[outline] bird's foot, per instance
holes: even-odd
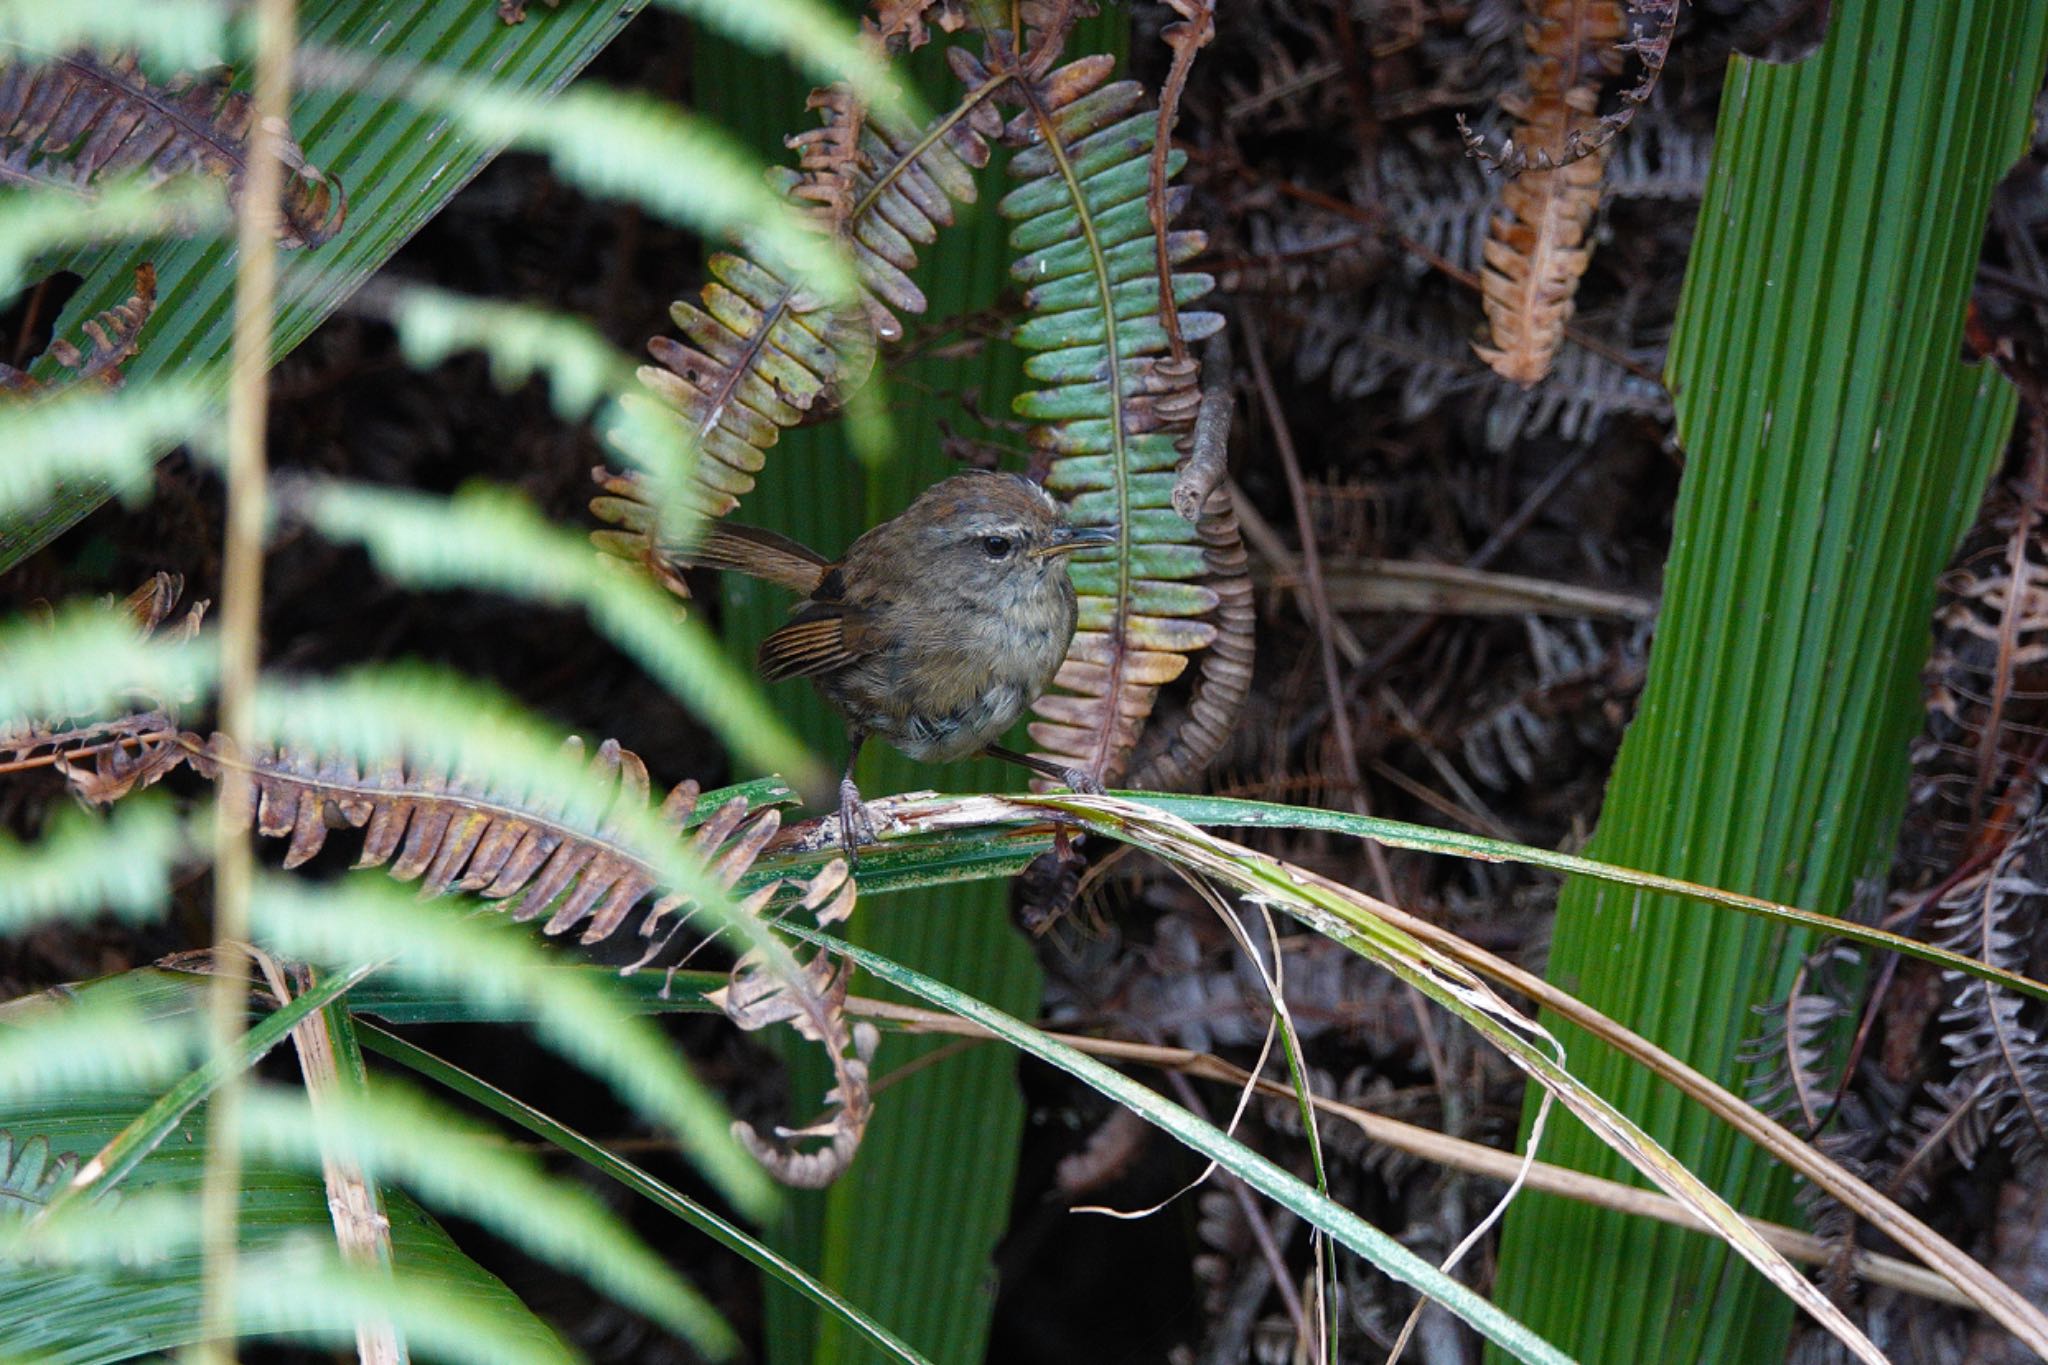
[[[859,862],[858,845],[875,843],[876,831],[872,816],[852,778],[842,779],[839,790],[838,825],[841,847],[850,867],[857,867]]]
[[[1078,794],[1093,796],[1105,795],[1105,789],[1099,781],[1087,771],[1070,767],[1062,767],[1059,771],[1058,780]]]

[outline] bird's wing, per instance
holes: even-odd
[[[775,631],[763,640],[758,653],[758,670],[765,681],[774,682],[785,678],[817,676],[849,666],[872,652],[878,643],[867,612],[843,602],[815,600],[802,606],[791,623]]]
[[[807,595],[819,589],[831,566],[823,556],[784,536],[749,526],[719,523],[706,527],[701,542],[680,557],[688,564],[740,573],[781,585]]]

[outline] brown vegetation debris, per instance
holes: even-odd
[[[126,300],[84,322],[80,328],[92,345],[88,351],[61,337],[50,344],[47,354],[73,373],[64,387],[96,383],[112,386],[120,381],[120,365],[140,349],[140,332],[154,312],[157,300],[157,277],[153,264],[145,263],[135,270],[135,290]],[[55,387],[34,379],[28,372],[0,361],[0,393],[31,394],[46,392]]]
[[[248,94],[230,90],[225,68],[197,75],[182,74],[161,85],[151,84],[132,55],[105,59],[80,53],[43,59],[21,54],[0,63],[0,184],[52,186],[86,194],[104,177],[138,173],[155,185],[180,175],[196,174],[226,182],[231,202],[238,197],[246,172],[247,147],[255,114]],[[279,144],[285,172],[277,232],[284,247],[317,246],[336,235],[346,215],[346,199],[341,183],[309,164],[297,143],[286,136]]]
[[[1599,199],[1604,153],[1595,149],[1557,164],[1536,164],[1506,184],[1484,248],[1483,299],[1491,340],[1473,348],[1498,374],[1527,388],[1548,374],[1572,313],[1577,285],[1592,257],[1588,236]],[[1574,147],[1596,124],[1601,80],[1619,72],[1618,44],[1627,26],[1617,0],[1546,0],[1524,31],[1530,56],[1523,73],[1527,89],[1502,96],[1501,106],[1516,119],[1515,145],[1524,148]]]

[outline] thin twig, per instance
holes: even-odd
[[[1177,475],[1171,498],[1175,510],[1190,523],[1197,522],[1214,491],[1227,476],[1230,432],[1234,402],[1233,367],[1225,334],[1220,332],[1208,342],[1202,367],[1209,377],[1198,407],[1186,460]]]
[[[219,726],[231,742],[247,747],[257,677],[267,474],[265,448],[267,385],[276,286],[275,227],[283,184],[281,146],[289,105],[295,18],[294,0],[259,0],[255,7],[254,115],[245,185],[237,210],[238,263],[227,416],[227,512],[224,539]],[[201,1201],[203,1268],[201,1333],[188,1358],[203,1365],[232,1365],[236,1359],[235,1266],[241,1178],[238,1120],[241,1072],[227,1076],[209,1104],[207,1159]],[[253,851],[236,815],[254,799],[247,773],[224,767],[214,809],[215,952],[222,969],[210,984],[208,1009],[212,1049],[218,1058],[234,1051],[244,1027],[247,987],[244,953],[254,872]]]
[[[1149,162],[1148,210],[1155,240],[1155,268],[1159,286],[1159,309],[1166,331],[1171,359],[1175,365],[1185,365],[1189,359],[1174,294],[1167,215],[1167,180],[1172,131],[1177,120],[1180,100],[1197,53],[1215,34],[1214,0],[1168,0],[1169,5],[1183,20],[1166,27],[1161,35],[1173,50],[1173,58],[1159,97],[1154,141]]]
[[[1334,615],[1329,607],[1321,570],[1320,555],[1297,451],[1265,358],[1262,332],[1248,311],[1239,318],[1253,378],[1290,491],[1300,545],[1302,579],[1319,642],[1325,686],[1330,705],[1329,715],[1343,774],[1350,785],[1359,814],[1369,814],[1366,790],[1338,668]],[[1364,850],[1383,899],[1396,898],[1384,851],[1368,841]]]

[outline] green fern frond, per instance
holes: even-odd
[[[439,1283],[426,1273],[386,1276],[347,1265],[303,1242],[274,1252],[244,1256],[234,1279],[237,1325],[244,1335],[278,1336],[321,1343],[341,1351],[354,1348],[357,1322],[385,1321],[397,1328],[415,1353],[457,1365],[573,1365],[580,1358],[549,1333],[518,1330],[518,1319],[508,1322],[500,1304],[478,1304],[464,1285]]]
[[[885,59],[836,8],[810,0],[654,0],[661,7],[681,13],[755,51],[783,55],[821,81],[843,81],[859,92],[864,101],[882,109],[905,110],[908,104]]]
[[[593,415],[608,445],[639,469],[671,535],[682,536],[691,520],[685,498],[694,451],[687,429],[677,413],[647,398],[636,381],[637,362],[614,347],[583,317],[526,304],[468,297],[419,285],[394,290],[388,312],[407,360],[417,367],[428,368],[463,350],[482,350],[489,357],[493,378],[501,388],[512,389],[537,373],[547,376],[555,411],[567,422]]]
[[[499,922],[462,916],[453,905],[424,904],[381,881],[361,877],[323,890],[274,876],[259,883],[251,918],[260,940],[289,956],[333,964],[391,960],[389,971],[406,980],[458,990],[484,1008],[518,1007],[534,1011],[535,1031],[544,1042],[608,1082],[626,1101],[673,1132],[706,1173],[739,1205],[758,1218],[774,1207],[773,1186],[733,1140],[720,1102],[687,1071],[662,1033],[595,978],[562,972],[542,946]]]
[[[197,1017],[145,1009],[132,990],[107,988],[75,1000],[50,994],[11,1003],[0,1014],[0,1093],[13,1105],[35,1097],[130,1089],[167,1083],[189,1069],[201,1052],[202,1038]]]
[[[69,484],[100,483],[133,504],[150,492],[153,463],[160,450],[177,443],[196,440],[217,427],[216,398],[205,386],[190,378],[133,385],[113,393],[63,392],[42,401],[0,405],[0,449],[8,453],[0,463],[0,519],[39,508]]]
[[[53,1155],[46,1139],[39,1135],[19,1140],[11,1133],[0,1131],[0,1216],[21,1216],[34,1211],[46,1203],[57,1185],[66,1180],[77,1165],[76,1156],[66,1153]]]
[[[553,1180],[536,1161],[504,1145],[497,1134],[409,1090],[382,1081],[365,1092],[327,1096],[316,1109],[303,1098],[271,1088],[254,1090],[242,1100],[241,1130],[247,1150],[319,1171],[323,1161],[341,1160],[359,1166],[370,1179],[399,1181],[430,1205],[478,1223],[541,1260],[583,1276],[596,1289],[668,1327],[708,1355],[729,1355],[737,1342],[709,1304],[631,1232],[625,1223],[581,1188]]]
[[[502,389],[514,389],[537,373],[547,377],[556,414],[569,422],[584,418],[605,399],[631,388],[636,362],[610,344],[590,321],[580,316],[522,303],[466,296],[426,286],[408,285],[393,292],[388,309],[404,357],[417,368],[430,368],[463,351],[481,350],[488,356],[493,381]]]
[[[155,0],[139,5],[130,0],[69,0],[59,5],[43,0],[0,0],[0,42],[46,52],[61,52],[88,45],[111,51],[134,50],[175,70],[188,70],[220,64],[229,50],[228,11],[215,0]]]
[[[80,199],[62,195],[26,194],[0,200],[0,299],[9,298],[31,279],[31,263],[48,252],[99,242],[176,232],[195,233],[215,231],[227,222],[226,206],[217,192],[196,178],[182,177],[154,187],[130,179],[104,184],[93,199]]]
[[[582,605],[599,631],[638,661],[675,696],[693,709],[739,756],[762,769],[786,772],[801,784],[817,777],[816,764],[763,700],[756,684],[724,657],[716,641],[700,625],[681,619],[674,603],[653,584],[609,558],[592,556],[585,541],[552,525],[516,494],[485,486],[471,487],[450,499],[337,483],[298,484],[286,500],[328,537],[364,544],[383,571],[412,586],[480,586],[547,602]]]
[[[1032,313],[1013,339],[1030,353],[1025,373],[1045,386],[1016,399],[1015,410],[1035,423],[1031,443],[1051,456],[1046,485],[1070,498],[1069,515],[1079,525],[1116,527],[1119,545],[1111,552],[1078,557],[1071,573],[1080,596],[1079,631],[1053,690],[1039,700],[1030,733],[1048,758],[1111,781],[1122,772],[1160,686],[1181,674],[1190,653],[1212,642],[1217,594],[1200,581],[1209,571],[1198,530],[1171,507],[1179,434],[1193,419],[1192,368],[1169,366],[1156,263],[1160,253],[1147,196],[1157,120],[1137,82],[1109,82],[1114,62],[1091,55],[1035,79],[1016,71],[1005,95],[1023,106],[1004,131],[1007,142],[1024,147],[1009,161],[1009,174],[1022,183],[1002,199],[998,210],[1015,224],[1010,245],[1023,254],[1011,268]],[[1174,301],[1183,307],[1208,294],[1213,282],[1206,274],[1173,274]],[[1202,251],[1202,233],[1169,232],[1163,255],[1177,265]],[[1222,327],[1220,314],[1182,313],[1182,336],[1199,341]],[[972,85],[986,78],[979,66],[962,63],[961,75]],[[1176,151],[1168,159],[1169,176],[1186,160]]]
[[[178,635],[155,639],[144,637],[133,618],[117,608],[78,604],[65,607],[51,623],[20,619],[0,625],[0,751],[10,750],[64,722],[121,713],[133,709],[134,694],[145,694],[155,705],[197,696],[210,688],[218,665],[215,653],[205,641]]]
[[[136,800],[120,807],[106,820],[70,808],[57,811],[42,838],[24,845],[0,834],[0,934],[17,934],[52,921],[86,919],[107,912],[125,921],[138,922],[157,917],[166,903],[172,870],[192,846],[185,826],[162,804]]]
[[[854,279],[842,254],[762,181],[762,167],[719,128],[651,96],[581,84],[546,102],[504,92],[490,82],[422,66],[400,75],[355,63],[342,53],[308,54],[305,65],[328,81],[346,80],[441,112],[478,137],[545,155],[560,178],[599,198],[630,200],[665,219],[708,236],[741,238],[757,249],[789,263],[812,291],[829,298],[851,299]]]

